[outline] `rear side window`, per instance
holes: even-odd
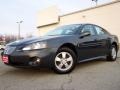
[[[97,26],[95,26],[95,29],[98,35],[102,35],[106,33],[103,29]]]
[[[92,25],[85,25],[82,30],[81,33],[86,32],[87,32],[87,31],[91,33],[91,35],[95,35],[96,34],[94,29]]]

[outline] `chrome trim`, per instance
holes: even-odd
[[[88,58],[90,59],[85,59],[78,61],[78,63],[85,62],[85,61],[89,61],[97,59],[103,58],[103,59],[107,57],[105,56],[97,56],[99,57]]]

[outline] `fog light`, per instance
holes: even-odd
[[[40,65],[41,60],[39,59],[41,58],[36,57],[35,58],[31,58],[33,59],[29,62],[29,65],[33,66],[37,66]]]
[[[38,59],[35,61],[40,62],[40,58],[36,58]]]

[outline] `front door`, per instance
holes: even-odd
[[[84,25],[81,31],[81,33],[88,32],[90,32],[90,35],[88,36],[82,37],[84,38],[79,38],[79,46],[78,44],[79,52],[79,57],[80,55],[79,59],[82,60],[83,60],[96,57],[99,56],[98,47],[99,49],[99,47],[96,41],[97,38],[95,30],[92,25]]]

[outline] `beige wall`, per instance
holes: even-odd
[[[70,24],[81,23],[89,23],[96,24],[100,26],[101,26],[106,29],[111,33],[117,35],[119,38],[120,40],[120,1],[116,1],[118,2],[109,3],[109,4],[96,7],[84,10],[69,14],[68,15],[60,16],[60,20],[59,23],[50,25],[45,26],[38,28],[40,36],[41,35],[43,35],[50,30],[51,30],[59,26],[64,25]]]
[[[55,24],[59,22],[59,11],[57,7],[56,6],[52,6],[50,7],[49,7],[43,10],[38,12],[37,17],[37,25],[38,27],[51,24]]]

